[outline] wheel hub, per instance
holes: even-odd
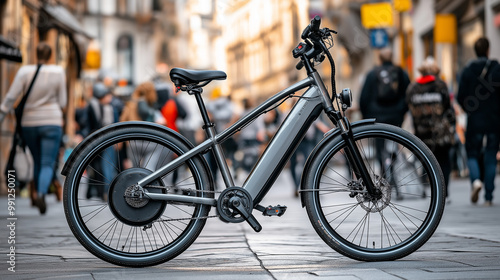
[[[389,204],[391,200],[391,186],[389,182],[385,178],[375,175],[375,179],[374,183],[376,189],[382,193],[377,197],[372,196],[366,191],[362,193],[358,193],[356,196],[357,201],[358,201],[360,206],[367,211],[372,213],[379,212],[386,208]],[[363,188],[366,190],[366,187]]]
[[[124,171],[115,177],[110,186],[108,195],[110,208],[115,217],[124,223],[133,226],[143,226],[148,225],[155,220],[159,218],[164,211],[166,206],[166,202],[149,200],[144,194],[145,190],[133,185],[131,185],[152,173],[152,171],[141,168],[132,168]],[[165,189],[155,188],[147,190],[152,193],[165,193]],[[163,182],[157,181],[152,184],[163,186]]]

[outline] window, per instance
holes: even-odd
[[[117,72],[120,78],[126,79],[130,82],[132,82],[133,74],[133,41],[131,35],[121,35],[117,41]]]

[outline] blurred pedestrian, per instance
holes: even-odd
[[[235,111],[235,106],[229,95],[223,94],[221,89],[218,87],[211,92],[211,100],[205,104],[211,120],[215,125],[216,133],[219,133],[226,129],[234,121]],[[222,143],[222,148],[225,155],[228,160],[231,167],[234,162],[234,154],[237,150],[238,146],[233,136]],[[215,159],[212,153],[208,153],[208,161],[211,167],[214,167],[212,171],[215,179],[218,167],[217,166]]]
[[[404,120],[404,116],[408,109],[405,98],[407,88],[410,82],[409,78],[405,71],[400,67],[393,64],[392,59],[392,51],[387,48],[381,50],[379,56],[382,65],[376,67],[367,74],[361,93],[359,102],[360,108],[364,118],[376,118],[378,122],[391,124],[397,126],[401,126]]]
[[[156,103],[158,99],[156,91],[153,82],[145,82],[138,85],[132,95],[131,100],[127,102],[121,116],[120,117],[120,121],[135,121],[139,120],[144,121],[155,122],[160,124],[165,125],[165,119],[161,116],[161,112],[160,112]]]
[[[260,146],[265,140],[265,131],[264,122],[263,118],[257,118],[252,122],[248,125],[239,133],[237,141],[238,145],[238,152],[239,156],[235,160],[235,172],[240,168],[249,173],[256,162],[259,156],[260,152]],[[242,115],[243,116],[249,113],[252,109],[254,105],[253,100],[249,99],[243,99],[244,111]]]
[[[47,64],[51,58],[52,50],[48,44],[41,42],[36,49],[37,63],[40,69],[35,65],[27,65],[20,68],[0,108],[0,123],[8,111],[12,108],[19,97],[23,95],[32,81],[36,71],[38,72],[32,88],[26,101],[21,122],[22,130],[22,137],[33,156],[34,164],[34,178],[37,196],[34,204],[38,207],[41,214],[45,214],[47,208],[45,198],[54,175],[54,170],[62,137],[63,115],[63,110],[66,106],[67,102],[66,79],[64,70],[61,66]]]
[[[113,98],[111,91],[103,84],[98,82],[93,85],[93,96],[89,101],[89,106],[87,110],[87,118],[89,130],[90,133],[118,121],[118,113],[112,105],[111,103]],[[86,199],[96,196],[106,201],[109,184],[116,174],[116,169],[114,168],[116,160],[115,148],[111,147],[102,152],[101,161],[92,161],[91,168],[87,170],[89,176],[89,180]]]
[[[195,98],[186,92],[182,91],[177,95],[177,100],[179,104],[183,107],[186,112],[186,117],[183,119],[178,119],[176,123],[180,133],[188,139],[191,143],[195,145],[202,141],[204,133],[202,130],[203,121]]]
[[[448,194],[449,176],[451,171],[450,154],[450,149],[455,142],[455,114],[454,109],[451,105],[450,96],[446,84],[438,77],[440,70],[432,57],[428,57],[418,69],[422,76],[408,86],[406,99],[412,116],[415,133],[431,150],[436,157],[444,175],[446,190],[446,197],[449,198]]]
[[[296,150],[290,159],[290,168],[291,174],[295,184],[294,194],[297,198],[299,195],[299,191],[301,176],[306,161],[312,151],[317,143],[316,140],[316,135],[318,131],[325,133],[329,130],[328,126],[324,122],[318,119],[312,123],[314,124],[307,130],[305,137],[302,140],[298,146]]]
[[[167,127],[179,133],[179,129],[176,122],[180,119],[184,119],[187,117],[187,113],[183,106],[179,103],[172,89],[172,84],[163,84],[168,86],[168,93],[166,96],[167,100],[165,101],[163,106],[160,108],[162,115],[165,119]],[[155,87],[158,93],[159,89],[158,88],[155,83]]]
[[[485,206],[491,206],[492,204],[497,162],[496,155],[498,151],[500,142],[500,66],[496,60],[492,60],[488,58],[489,52],[489,41],[484,37],[479,39],[474,43],[474,48],[477,58],[469,63],[462,72],[459,83],[459,88],[457,96],[457,100],[467,114],[467,118],[466,138],[465,142],[468,159],[469,174],[472,185],[471,198],[471,203],[477,203],[480,191],[484,185],[485,191]],[[482,150],[483,150],[484,184],[481,180],[480,159]]]
[[[377,122],[390,124],[401,127],[404,120],[404,116],[408,109],[406,102],[406,91],[410,82],[407,74],[402,68],[393,64],[392,59],[392,51],[388,48],[380,50],[379,57],[381,65],[376,67],[368,73],[361,92],[359,104],[361,112],[364,118],[376,118]],[[375,144],[376,156],[381,169],[392,168],[391,162],[395,160],[396,154],[392,153],[385,146],[386,142],[382,139],[376,139]],[[396,188],[397,199],[401,199],[398,188]],[[385,178],[390,181],[394,179],[392,175],[391,178]],[[388,172],[389,175],[394,172]]]

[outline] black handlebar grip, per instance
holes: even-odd
[[[298,62],[296,66],[297,71],[298,70],[301,70],[303,68],[304,64],[302,60]]]
[[[316,15],[311,21],[310,27],[311,25],[311,31],[313,32],[318,31],[321,23],[321,19],[320,16]]]

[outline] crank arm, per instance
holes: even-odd
[[[191,196],[173,194],[169,194],[151,193],[147,192],[149,193],[144,193],[144,197],[153,200],[160,200],[174,202],[180,202],[196,204],[200,204],[213,206],[217,206],[217,200],[212,198],[207,198]]]
[[[232,207],[239,213],[243,216],[249,225],[253,228],[255,232],[260,232],[262,229],[262,227],[255,217],[250,213],[248,212],[240,201],[233,201],[232,203]]]

